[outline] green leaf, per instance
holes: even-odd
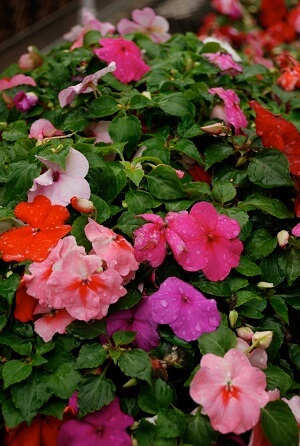
[[[23,381],[31,374],[32,368],[31,364],[18,360],[10,360],[3,365],[2,371],[2,375],[4,383],[4,389],[5,389],[13,384]]]
[[[134,436],[136,440],[137,440],[139,445],[144,446],[153,446],[155,441],[157,437],[157,429],[156,425],[150,422],[145,419],[142,419],[139,424],[136,430],[134,430]]]
[[[68,364],[63,364],[59,367],[56,370],[49,378],[49,388],[52,394],[62,399],[68,399],[75,391],[78,383],[81,377],[81,375],[73,368],[73,364],[67,363]]]
[[[101,198],[94,194],[91,194],[90,200],[92,201],[94,206],[95,206],[97,213],[97,220],[96,218],[97,223],[101,224],[107,220],[110,216],[110,208],[108,204]]]
[[[274,295],[269,297],[269,301],[275,312],[289,325],[289,321],[288,310],[287,304],[285,303],[284,299],[279,296]]]
[[[218,432],[214,431],[209,420],[207,416],[201,415],[201,412],[199,408],[195,416],[191,415],[186,415],[186,429],[183,435],[183,440],[186,444],[194,446],[210,446],[216,442],[218,437]]]
[[[87,112],[87,117],[93,119],[105,117],[113,114],[119,111],[120,109],[116,100],[116,99],[111,96],[107,95],[103,95],[94,100],[89,106]]]
[[[229,328],[221,324],[215,332],[202,334],[198,340],[198,343],[200,351],[203,355],[208,353],[212,353],[218,356],[224,356],[227,351],[232,348],[236,347],[236,337],[233,331]]]
[[[117,346],[130,344],[135,338],[136,337],[136,333],[131,331],[116,331],[112,336],[114,343]]]
[[[73,223],[71,233],[76,239],[77,244],[84,247],[86,251],[87,252],[88,252],[92,249],[92,245],[90,241],[87,239],[84,231],[85,227],[88,223],[88,217],[83,215],[76,218]]]
[[[56,147],[53,147],[53,143],[49,143],[49,147],[47,146],[43,151],[39,152],[39,156],[57,164],[64,170],[66,170],[66,159],[69,154],[70,150],[70,145],[64,145],[60,144]],[[41,162],[40,167],[45,165]]]
[[[262,272],[262,280],[268,282],[273,283],[274,286],[276,286],[284,280],[285,276],[284,272],[282,270],[279,266],[279,257],[277,253],[273,252],[272,254],[267,257],[262,259],[260,263],[260,267]]]
[[[148,192],[140,190],[130,190],[126,195],[125,197],[125,201],[128,206],[129,213],[130,212],[134,214],[141,214],[146,212],[144,211],[151,209],[154,205],[154,200],[152,196]]]
[[[267,305],[267,300],[262,300],[255,299],[257,300],[251,300],[251,301],[244,304],[239,307],[239,312],[242,316],[256,319],[260,319],[263,317],[263,313],[262,313],[265,309]]]
[[[248,258],[248,257],[242,255],[240,258],[240,262],[238,266],[238,267],[235,268],[239,273],[248,277],[259,275],[261,274],[261,270],[259,266]]]
[[[138,397],[138,404],[141,409],[145,412],[152,414],[156,414],[160,409],[169,407],[172,401],[173,397],[173,391],[171,387],[165,382],[160,379],[157,379],[152,386],[146,386],[142,387]]]
[[[171,115],[180,117],[189,114],[194,114],[194,108],[193,104],[188,101],[185,97],[183,93],[177,92],[178,93],[173,93],[166,95],[161,95],[158,102],[159,107],[166,113]]]
[[[128,162],[130,161],[120,161],[120,164],[122,164],[124,168],[124,171],[127,177],[138,187],[140,183],[144,176],[144,171],[141,165],[140,164],[134,165],[135,164]]]
[[[230,297],[232,293],[231,289],[228,283],[227,283],[223,281],[214,282],[204,281],[193,281],[193,283],[191,283],[205,293],[207,293],[215,296],[224,297]]]
[[[59,419],[62,420],[63,418],[64,411],[66,407],[66,403],[64,400],[58,399],[57,399],[53,397],[43,406],[39,409],[39,413],[47,416],[51,416]]]
[[[247,211],[255,210],[258,209],[277,218],[282,219],[293,218],[293,213],[280,201],[278,199],[266,197],[259,194],[255,194],[248,196],[245,200],[238,203],[238,207],[239,207]]]
[[[300,369],[300,345],[298,344],[294,344],[290,343],[289,345],[288,343],[289,351],[289,355],[292,361],[296,366],[299,371]]]
[[[137,378],[147,382],[149,384],[151,384],[151,376],[152,370],[150,361],[149,357],[147,353],[140,349],[133,349],[122,353],[118,361],[118,364],[120,368],[125,375],[133,378]]]
[[[68,326],[66,331],[70,334],[77,338],[82,339],[91,339],[98,338],[100,334],[106,334],[106,324],[104,319],[100,320],[96,320],[91,323],[89,323],[82,321],[74,321]]]
[[[244,304],[248,302],[253,299],[256,299],[261,301],[262,299],[260,296],[250,291],[246,290],[238,290],[236,294],[237,298],[237,302],[235,306],[235,307],[239,307],[239,306]]]
[[[250,259],[254,261],[263,258],[267,256],[276,248],[277,244],[277,238],[272,236],[271,232],[266,229],[260,228],[252,233],[251,238],[245,244],[245,248],[244,252]]]
[[[31,354],[32,348],[32,344],[26,339],[24,339],[12,333],[8,332],[4,332],[0,333],[0,344],[2,344],[8,346],[21,355],[29,356]]]
[[[31,188],[33,184],[34,179],[39,176],[40,172],[40,167],[36,164],[25,160],[10,164],[7,181],[6,183],[5,198],[6,200],[10,201],[14,199],[18,196],[23,196],[27,190]]]
[[[203,163],[203,160],[199,153],[199,152],[195,144],[191,141],[187,139],[180,139],[174,143],[176,144],[174,145],[173,146],[172,141],[168,144],[170,144],[170,149],[184,154],[197,161],[201,164]]]
[[[20,412],[15,406],[11,400],[12,399],[6,399],[2,404],[2,408],[1,406],[3,416],[5,423],[6,426],[10,429],[12,429],[24,421],[24,417],[22,416]]]
[[[132,115],[119,117],[114,118],[111,123],[109,129],[109,133],[113,142],[126,142],[125,150],[126,156],[130,157],[133,153],[137,146],[139,142],[141,134],[141,121],[136,117]]]
[[[28,137],[28,133],[27,128],[26,121],[20,120],[18,120],[9,124],[8,123],[7,129],[3,131],[1,135],[4,140],[9,141],[17,141],[21,139],[26,138]]]
[[[109,404],[114,398],[116,389],[114,383],[109,379],[105,378],[104,374],[99,376],[91,375],[84,376],[78,386],[79,413],[80,419],[89,413],[90,413],[101,409]]]
[[[287,393],[291,386],[293,381],[291,377],[279,367],[275,365],[269,364],[267,369],[263,371],[266,375],[267,379],[267,386],[269,390],[272,390],[278,388],[280,391],[280,395],[283,396]]]
[[[232,183],[226,183],[218,181],[219,182],[214,182],[212,190],[212,195],[213,199],[222,204],[222,205],[234,199],[236,195],[236,189]]]
[[[134,236],[133,235],[133,233],[140,225],[141,227],[141,223],[145,223],[145,221],[140,218],[138,218],[133,214],[129,212],[123,212],[117,222],[117,224],[114,229],[118,229],[130,237]]]
[[[6,299],[9,306],[12,304],[15,294],[20,282],[20,276],[17,274],[12,273],[9,277],[4,280],[0,280],[0,295]]]
[[[157,415],[158,416],[157,421],[157,425],[159,434],[164,438],[175,438],[181,436],[185,430],[186,426],[186,422],[185,417],[183,413],[177,409],[170,409],[164,408],[166,409],[160,409]]]
[[[265,188],[269,188],[289,186],[293,186],[289,171],[289,164],[286,156],[278,150],[274,149],[267,149],[256,154],[252,159],[248,167],[248,174],[250,181],[259,186]]]
[[[287,280],[289,286],[291,286],[296,279],[300,276],[300,250],[292,248],[288,250],[284,250],[280,255],[278,259],[278,262],[279,266],[286,276]]]
[[[232,146],[228,145],[215,143],[215,144],[210,145],[206,148],[204,152],[205,166],[206,170],[216,163],[218,163],[222,161],[227,158],[234,153],[235,153],[235,148],[234,150]]]
[[[142,295],[139,290],[130,288],[127,289],[127,294],[116,302],[116,303],[110,306],[110,312],[114,312],[122,310],[126,310],[133,307],[142,299]]]
[[[152,106],[153,104],[151,100],[149,98],[142,94],[136,94],[130,99],[129,108],[134,110],[144,108],[148,108]]]
[[[264,434],[272,445],[273,446],[298,446],[299,436],[297,422],[289,406],[283,400],[277,400],[268,403],[265,407],[261,409],[261,423]]]
[[[87,344],[82,346],[79,352],[78,357],[76,361],[75,367],[78,369],[87,368],[95,368],[99,366],[106,360],[107,354],[106,350],[99,344]]]
[[[162,200],[172,200],[182,198],[186,198],[186,194],[183,190],[182,186],[178,178],[175,170],[170,166],[164,165],[160,165],[152,170],[150,174],[146,176],[148,184],[149,192],[155,197]]]

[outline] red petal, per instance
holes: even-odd
[[[15,303],[14,318],[21,322],[26,323],[33,320],[33,313],[36,306],[38,302],[38,300],[31,296],[27,294],[26,289],[24,282],[21,282],[20,287],[17,289]]]

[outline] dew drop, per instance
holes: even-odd
[[[161,299],[163,300],[160,300],[160,303],[162,307],[166,308],[168,305],[168,301],[164,300],[166,299]]]
[[[195,331],[196,329],[199,333],[200,332],[202,328],[200,324],[201,323],[197,323],[196,327],[195,325]]]

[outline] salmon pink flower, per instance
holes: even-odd
[[[28,192],[28,201],[31,202],[38,195],[42,195],[48,197],[52,204],[59,204],[63,206],[69,205],[70,201],[73,196],[79,196],[82,198],[89,199],[90,195],[90,188],[88,183],[84,177],[88,174],[89,165],[85,156],[75,149],[71,148],[66,159],[66,168],[62,169],[58,164],[41,157],[37,156],[38,159],[45,164],[48,170],[34,180],[33,185]]]
[[[42,55],[35,46],[29,46],[27,49],[28,53],[22,54],[19,59],[18,61],[18,65],[21,70],[32,70],[43,63],[43,57]]]
[[[241,128],[247,127],[247,120],[241,109],[239,105],[240,104],[240,100],[237,94],[232,90],[228,89],[226,90],[221,87],[217,87],[215,88],[211,88],[208,90],[210,94],[217,94],[224,102],[225,124],[230,123],[235,129],[235,133],[239,135]]]
[[[35,93],[31,92],[27,93],[23,91],[19,91],[15,96],[13,100],[15,105],[16,109],[22,112],[26,112],[28,111],[36,105],[38,101],[38,97]]]
[[[31,76],[27,76],[23,74],[17,74],[10,78],[6,78],[0,79],[0,91],[2,91],[21,85],[25,85],[36,86],[36,82],[35,81]]]
[[[81,446],[85,445],[102,446],[109,446],[113,445],[124,446],[132,446],[131,436],[125,430],[134,423],[134,418],[122,412],[120,408],[119,399],[115,398],[111,403],[100,410],[89,414],[80,420],[74,419],[69,420],[63,423],[60,429],[57,442],[57,446]]]
[[[128,83],[139,80],[148,72],[150,68],[143,60],[141,56],[141,52],[137,45],[133,42],[120,37],[118,38],[102,38],[99,42],[102,46],[102,48],[93,50],[98,58],[108,63],[115,61],[117,67],[113,74],[119,80],[124,83]]]
[[[71,198],[70,202],[73,208],[79,212],[88,214],[92,213],[95,209],[94,205],[92,201],[86,199],[80,198],[74,196],[74,197]]]
[[[120,35],[123,35],[133,33],[140,33],[144,34],[148,36],[156,43],[162,43],[166,41],[170,38],[170,34],[168,32],[169,28],[169,24],[167,20],[163,17],[156,15],[154,9],[146,7],[141,10],[136,9],[132,11],[132,17],[133,21],[129,20],[125,18],[121,19],[117,25],[117,29]]]
[[[54,127],[50,121],[42,118],[37,120],[33,122],[30,129],[29,138],[34,138],[38,140],[40,142],[45,138],[50,138],[56,136],[62,136],[65,134],[64,133]]]
[[[175,277],[168,277],[160,286],[159,290],[150,296],[149,301],[152,319],[159,324],[168,324],[177,336],[187,341],[191,341],[199,338],[201,334],[215,331],[220,323],[220,315],[217,309],[216,301],[212,299],[206,299],[202,293],[189,284]]]
[[[207,354],[202,357],[200,364],[200,369],[195,375],[190,386],[190,394],[193,400],[202,406],[205,412],[210,419],[212,427],[223,434],[234,433],[238,435],[251,429],[258,423],[260,415],[260,409],[264,407],[269,401],[268,393],[266,391],[266,375],[260,370],[252,366],[245,355],[237,350],[232,349],[227,352],[223,358],[212,354]]]
[[[49,199],[44,196],[36,196],[31,203],[22,202],[17,205],[14,211],[16,217],[29,225],[18,228],[14,228],[0,235],[0,251],[2,254],[2,259],[7,262],[14,261],[20,261],[30,260],[38,262],[45,260],[51,250],[58,242],[63,237],[71,231],[71,226],[63,224],[69,218],[69,213],[65,207],[58,205],[52,205]]]
[[[46,342],[51,341],[55,333],[63,334],[66,332],[66,328],[71,322],[75,320],[65,309],[56,310],[45,307],[38,305],[35,310],[35,314],[39,314],[43,313],[43,316],[37,319],[34,324],[34,331]]]

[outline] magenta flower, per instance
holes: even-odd
[[[240,434],[249,430],[258,423],[260,415],[260,409],[264,407],[269,401],[269,397],[266,391],[266,376],[262,371],[252,366],[246,356],[237,350],[232,349],[227,352],[223,358],[212,354],[207,354],[202,357],[200,364],[200,369],[195,375],[190,386],[190,395],[195,402],[201,405],[210,419],[212,427],[223,434],[231,433]]]
[[[291,232],[293,233],[291,234],[297,237],[300,237],[300,223],[298,223],[295,227],[293,227]]]
[[[212,0],[212,7],[216,9],[219,13],[229,16],[230,18],[237,19],[241,17],[242,15],[242,6],[239,0]]]
[[[36,105],[38,101],[38,97],[35,93],[31,92],[27,93],[23,91],[19,91],[15,96],[13,100],[16,109],[22,112],[26,112],[28,111]]]
[[[215,53],[206,53],[202,55],[207,58],[210,62],[217,66],[223,73],[227,73],[234,76],[235,75],[243,71],[243,70],[242,66],[234,61],[231,54],[226,54],[219,52]]]
[[[96,143],[103,142],[107,144],[112,143],[112,140],[109,134],[108,130],[109,126],[111,123],[111,121],[100,120],[99,122],[94,122],[89,124],[89,125],[85,130],[86,135],[90,137],[95,137],[96,139]]]
[[[168,277],[160,286],[159,290],[149,297],[149,301],[152,319],[159,324],[168,324],[177,336],[187,341],[191,341],[197,339],[204,333],[212,332],[216,330],[220,323],[220,315],[217,309],[216,301],[212,299],[206,299],[202,293],[187,283],[175,277]]]
[[[34,138],[38,140],[40,142],[45,138],[49,138],[57,136],[62,136],[65,134],[64,133],[54,127],[50,121],[42,118],[37,120],[33,122],[30,129],[29,138]]]
[[[45,341],[43,342],[48,342],[52,340],[53,336],[57,333],[61,334],[65,334],[66,328],[71,322],[75,320],[65,309],[58,310],[54,310],[49,308],[38,305],[35,310],[34,314],[39,314],[43,313],[43,316],[37,319],[34,324],[34,331]]]
[[[0,91],[3,91],[19,85],[27,85],[36,86],[36,82],[35,81],[31,76],[27,76],[23,74],[18,74],[16,75],[15,75],[11,78],[6,78],[0,79]]]
[[[129,83],[132,81],[138,81],[148,72],[150,68],[143,60],[141,56],[141,52],[137,45],[133,42],[120,37],[118,38],[102,38],[99,42],[102,46],[102,48],[94,50],[94,53],[102,60],[108,63],[112,61],[116,62],[117,67],[113,74],[119,80],[124,83]]]
[[[117,29],[120,35],[123,35],[133,33],[142,33],[149,36],[155,43],[162,43],[166,41],[170,38],[170,34],[168,32],[169,28],[169,24],[167,20],[163,17],[156,15],[154,9],[146,7],[141,10],[136,9],[132,11],[132,17],[133,21],[126,19],[121,19],[117,25]]]
[[[240,129],[247,126],[247,120],[245,116],[239,106],[240,100],[236,93],[232,90],[228,89],[226,90],[221,87],[217,87],[215,88],[211,88],[208,90],[210,94],[217,94],[224,102],[225,110],[224,108],[225,116],[225,124],[231,124],[235,129],[235,133],[238,134],[240,133]]]
[[[80,420],[72,419],[65,422],[61,425],[58,436],[58,446],[113,446],[131,446],[132,444],[131,438],[125,429],[133,424],[134,418],[122,412],[120,406],[118,398],[115,398],[109,405],[98,411],[89,414]]]
[[[77,95],[85,93],[89,93],[95,89],[100,78],[106,74],[112,72],[116,70],[116,64],[111,60],[108,66],[96,72],[85,77],[82,82],[74,86],[71,86],[61,91],[58,96],[60,105],[63,109],[66,105],[71,105]]]
[[[129,331],[136,332],[136,337],[132,344],[146,351],[149,351],[158,346],[159,342],[159,336],[157,332],[157,323],[153,321],[153,319],[149,317],[150,310],[149,301],[149,297],[145,296],[138,304],[131,309],[119,311],[110,315],[106,318],[107,332],[110,337],[117,331]]]
[[[83,178],[88,174],[89,165],[85,156],[75,149],[71,148],[66,160],[66,169],[64,170],[57,164],[41,157],[37,156],[38,159],[45,164],[48,170],[35,179],[31,188],[28,192],[28,202],[32,202],[37,195],[43,195],[50,199],[52,204],[59,204],[65,206],[69,205],[72,197],[77,196],[81,198],[90,199],[90,190],[89,183]]]

